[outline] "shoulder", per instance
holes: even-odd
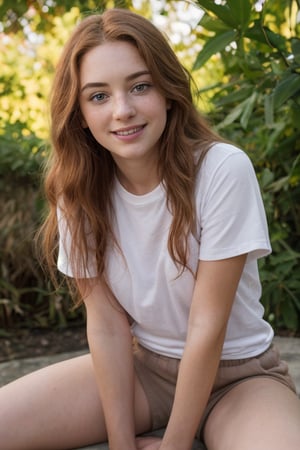
[[[230,201],[235,204],[243,197],[245,199],[251,196],[254,198],[260,196],[260,191],[255,171],[251,161],[247,154],[239,148],[233,145],[225,143],[215,143],[207,153],[202,163],[198,173],[195,188],[195,197],[198,204],[205,205],[211,202],[215,204],[221,201],[225,204],[226,202]]]
[[[248,155],[241,149],[231,144],[221,142],[213,145],[207,153],[204,158],[198,173],[198,182],[207,184],[208,183],[216,178],[220,181],[229,178],[243,179],[245,175],[252,177],[255,176],[253,165]]]
[[[225,166],[246,165],[252,165],[248,156],[243,150],[234,145],[220,142],[213,145],[207,153],[203,161],[201,168],[207,171],[217,171],[221,167]]]

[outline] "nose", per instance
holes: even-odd
[[[116,120],[124,120],[134,116],[135,114],[135,109],[133,104],[132,99],[130,99],[128,95],[123,94],[119,94],[121,95],[117,95],[114,99],[113,106],[113,118]]]

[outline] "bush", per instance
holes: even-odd
[[[0,204],[1,215],[0,220],[0,262],[1,266],[0,283],[0,330],[8,329],[15,326],[32,327],[64,326],[83,321],[83,314],[81,310],[74,312],[71,307],[72,301],[66,291],[62,288],[59,292],[55,292],[38,262],[34,249],[33,240],[43,214],[44,204],[39,185],[45,150],[44,143],[31,134],[23,132],[27,129],[24,124],[18,123],[13,126],[7,125],[4,134],[0,136],[0,187],[1,191]]]
[[[261,276],[263,287],[263,301],[266,311],[266,317],[276,329],[284,327],[296,332],[300,327],[300,273],[299,269],[300,257],[300,158],[299,154],[300,146],[300,51],[299,26],[296,16],[300,14],[298,2],[291,0],[266,0],[261,11],[257,9],[257,2],[248,0],[229,0],[224,4],[217,5],[211,0],[198,0],[198,4],[204,8],[206,12],[200,23],[204,30],[201,36],[205,43],[195,62],[194,69],[200,68],[212,56],[219,52],[224,69],[224,80],[211,88],[211,98],[214,108],[210,115],[218,130],[229,139],[237,143],[248,153],[254,164],[260,183],[269,223],[270,234],[273,251],[272,255],[260,262]]]

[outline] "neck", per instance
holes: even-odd
[[[147,170],[143,171],[137,168],[136,170],[132,169],[125,172],[118,169],[117,170],[117,176],[119,181],[126,190],[131,193],[137,195],[142,195],[146,194],[151,191],[159,184],[160,180],[158,175],[157,170],[153,171],[149,168]]]
[[[156,158],[149,158],[145,161],[133,160],[129,160],[115,161],[117,169],[116,172],[118,178],[123,187],[129,192],[136,195],[143,195],[147,193],[152,191],[161,181],[158,173],[158,166]]]

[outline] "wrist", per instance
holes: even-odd
[[[174,435],[167,432],[164,436],[162,442],[161,446],[159,450],[191,450],[193,446],[194,438],[189,436],[186,436],[183,432],[180,437],[178,435],[174,433]]]
[[[137,450],[136,444],[135,441],[135,437],[127,437],[119,435],[112,438],[109,438],[108,442],[109,444],[109,450],[121,450],[119,449],[126,450]]]
[[[119,449],[126,450],[137,450],[135,443],[124,442],[123,440],[121,441],[120,441],[112,443],[109,441],[108,446],[109,450],[121,450]]]

